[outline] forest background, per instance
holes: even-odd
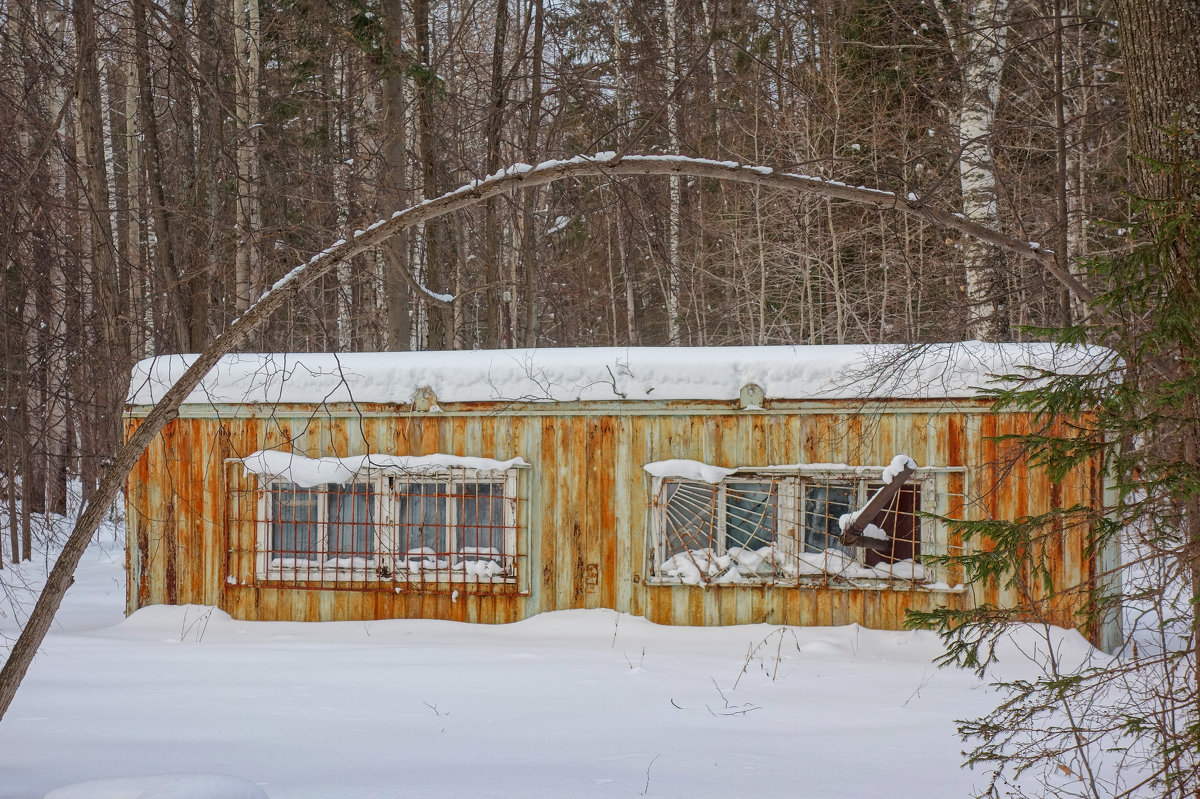
[[[1036,242],[1084,281],[1087,258],[1116,256],[1131,246],[1127,228],[1102,222],[1132,216],[1126,194],[1128,114],[1116,10],[1103,0],[827,0],[761,3],[738,0],[464,1],[150,0],[0,0],[0,467],[9,559],[29,557],[32,514],[62,510],[71,479],[90,494],[121,439],[120,415],[130,367],[138,357],[202,350],[266,288],[297,264],[377,219],[510,165],[592,153],[674,153],[771,167],[884,190],[980,221],[1019,241]],[[906,215],[820,196],[675,176],[574,179],[501,197],[400,234],[322,277],[254,332],[250,348],[269,351],[358,351],[529,346],[791,344],[1023,339],[1029,329],[1077,322],[1084,310],[1043,267]]]

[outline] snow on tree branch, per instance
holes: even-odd
[[[351,239],[339,241],[289,272],[257,301],[265,302],[272,293],[288,288],[295,291],[324,274],[334,264],[375,248],[399,231],[463,209],[487,199],[516,189],[537,187],[563,179],[585,177],[617,177],[659,175],[687,175],[755,185],[772,189],[809,193],[909,214],[940,227],[950,229],[1024,258],[1032,259],[1047,269],[1083,302],[1092,299],[1092,293],[1071,274],[1058,269],[1052,252],[1035,243],[1016,240],[956,213],[927,206],[921,198],[814,176],[778,171],[770,167],[675,155],[618,155],[610,151],[593,155],[546,161],[533,166],[522,162],[396,213],[356,232]],[[437,294],[412,280],[412,284],[436,302],[449,303],[454,297]]]

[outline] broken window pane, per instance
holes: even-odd
[[[674,481],[663,484],[661,502],[664,507],[666,520],[665,543],[667,554],[714,547],[716,538],[717,487],[706,483]]]

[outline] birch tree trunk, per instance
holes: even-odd
[[[330,118],[329,130],[335,131],[333,156],[335,161],[333,168],[334,198],[337,230],[345,231],[349,221],[351,199],[350,188],[352,169],[351,149],[348,145],[351,125],[349,108],[351,104],[345,98],[355,97],[350,82],[346,60],[339,49],[333,56],[331,82],[334,91],[329,103]],[[353,293],[352,264],[348,261],[342,261],[335,270],[335,309],[336,349],[340,352],[351,352],[353,337]]]
[[[949,8],[944,0],[935,0],[962,80],[961,98],[955,118],[960,149],[958,168],[963,213],[966,218],[993,227],[998,219],[994,153],[994,135],[996,108],[999,99],[1009,21],[1009,0],[966,0],[959,7]],[[962,251],[968,312],[968,336],[982,340],[999,341],[1009,337],[1009,326],[1001,304],[1006,278],[1003,256],[998,250],[975,240],[963,240]]]
[[[257,238],[261,225],[261,212],[258,195],[259,125],[259,89],[261,69],[261,25],[259,0],[233,0],[233,29],[236,58],[235,75],[235,108],[237,121],[236,170],[236,207],[235,304],[238,314],[243,313],[248,307],[260,278],[261,266]]]
[[[681,177],[674,175],[668,181],[669,197],[667,243],[666,308],[669,344],[682,344],[682,322],[680,308],[680,247],[682,190]],[[666,48],[665,58],[667,83],[666,110],[668,141],[668,152],[675,154],[680,152],[679,115],[677,100],[679,75],[677,49],[677,15],[676,0],[665,0]]]
[[[625,300],[626,344],[633,346],[641,344],[638,324],[636,278],[633,261],[629,253],[627,228],[624,204],[617,201],[614,205],[613,213],[616,219],[617,233],[616,239],[621,268],[621,281]],[[621,46],[625,36],[621,23],[620,11],[616,0],[609,0],[609,9],[612,20],[613,56],[616,89],[614,100],[618,130],[623,130],[628,123],[628,105],[625,100],[627,89],[624,67],[624,54]]]

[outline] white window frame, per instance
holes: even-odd
[[[518,466],[502,471],[492,471],[458,468],[416,473],[405,473],[387,469],[368,469],[345,483],[325,483],[309,487],[264,477],[257,496],[255,577],[259,580],[289,583],[394,583],[398,586],[408,584],[449,583],[516,584],[520,556],[518,522]],[[409,483],[435,483],[453,497],[453,487],[487,483],[502,486],[504,550],[500,553],[504,574],[487,577],[466,574],[463,557],[440,568],[411,573],[407,569],[409,554],[399,548],[404,523],[400,518],[397,488],[402,481]],[[366,484],[371,486],[374,517],[374,548],[363,566],[327,565],[329,486]],[[286,566],[273,563],[271,547],[272,509],[271,497],[274,491],[288,487],[316,492],[319,559]],[[444,532],[454,552],[461,554],[456,503],[447,500]]]
[[[386,549],[390,574],[386,579],[401,583],[452,582],[487,582],[512,583],[516,581],[517,541],[517,473],[513,469],[499,475],[485,476],[476,470],[464,469],[452,469],[444,472],[396,475],[389,475],[385,480],[390,501],[386,505],[383,516],[386,533],[378,538],[388,540]],[[409,552],[400,550],[399,541],[400,531],[405,526],[399,518],[399,505],[396,487],[401,481],[411,484],[437,483],[448,488],[447,497],[454,497],[453,486],[486,483],[503,486],[503,509],[504,549],[500,554],[505,570],[504,575],[485,580],[467,579],[463,568],[452,562],[445,567],[426,570],[413,574],[408,571]],[[462,548],[455,540],[462,529],[458,526],[456,503],[449,500],[446,504],[446,520],[442,528],[452,554]],[[396,568],[402,562],[406,568]]]
[[[361,582],[379,578],[380,556],[381,511],[384,504],[378,480],[368,475],[363,475],[347,483],[304,486],[274,479],[268,480],[258,494],[256,576],[260,579],[290,581],[348,581]],[[357,485],[371,485],[374,520],[375,550],[366,557],[366,563],[360,567],[343,567],[327,565],[328,517],[330,486]],[[273,564],[271,547],[272,507],[271,499],[274,491],[289,489],[314,492],[317,497],[318,559],[305,561],[307,565],[294,564],[287,566]]]

